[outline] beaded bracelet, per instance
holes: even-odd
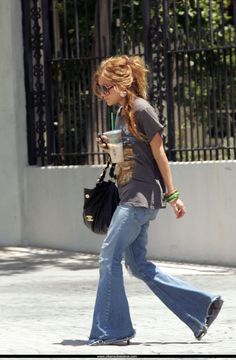
[[[165,195],[164,197],[166,202],[171,202],[178,199],[180,194],[178,190],[175,191],[169,195]]]

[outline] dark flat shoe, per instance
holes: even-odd
[[[194,337],[198,340],[199,341],[206,335],[207,331],[207,327],[205,325],[200,331],[198,335]]]
[[[130,339],[131,339],[135,336],[130,336],[132,337],[128,337],[120,339],[102,340],[100,339],[96,340],[92,340],[88,341],[87,345],[92,346],[110,345],[125,346],[130,345]]]

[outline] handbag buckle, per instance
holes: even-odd
[[[93,222],[93,216],[91,215],[86,215],[86,220],[89,222]]]

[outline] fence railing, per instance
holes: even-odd
[[[29,164],[51,164],[60,165],[104,163],[104,157],[98,150],[95,140],[97,132],[109,129],[111,112],[116,112],[115,108],[107,108],[102,102],[95,98],[92,92],[92,75],[102,58],[115,54],[137,54],[143,57],[149,66],[149,99],[158,112],[161,121],[166,127],[167,138],[166,149],[169,159],[175,161],[184,161],[230,159],[236,159],[235,99],[236,71],[236,3],[230,0],[197,0],[193,1],[167,0],[88,0],[22,0],[24,36],[26,83]]]

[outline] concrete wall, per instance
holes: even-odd
[[[172,170],[176,185],[180,190],[187,208],[187,214],[183,219],[177,220],[172,216],[170,207],[167,211],[160,211],[159,221],[157,221],[151,225],[150,232],[151,240],[149,250],[149,254],[155,254],[163,259],[176,260],[204,263],[236,265],[235,217],[236,203],[236,194],[234,187],[236,176],[236,161],[223,162],[185,163],[172,165]]]
[[[0,245],[13,245],[20,243],[22,236],[22,225],[23,185],[24,169],[27,163],[26,138],[26,121],[23,64],[23,50],[21,20],[21,4],[20,0],[0,0],[0,44],[1,48],[0,65],[0,134],[0,162],[1,166],[0,177],[0,188],[1,192],[0,209]]]
[[[180,189],[182,197],[187,207],[186,217],[177,221],[170,207],[160,211],[156,220],[151,223],[149,237],[148,257],[153,258],[215,264],[236,265],[236,250],[234,218],[236,199],[234,188],[236,176],[236,161],[226,162],[186,163],[173,163],[171,166],[176,187]],[[76,167],[42,168],[26,167],[25,172],[25,210],[24,233],[24,245],[39,246],[83,251],[95,253],[99,251],[103,236],[92,234],[84,225],[82,219],[83,187],[93,187],[96,179],[101,171],[100,167],[80,166]]]

